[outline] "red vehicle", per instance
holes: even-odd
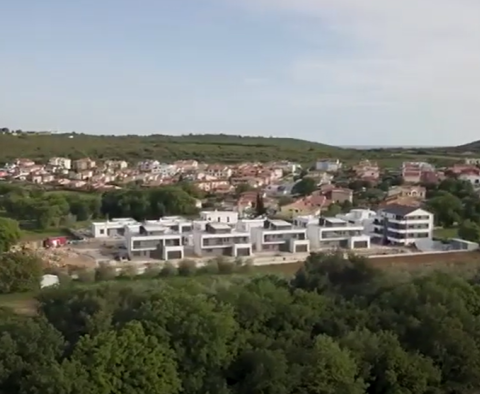
[[[49,248],[53,248],[63,246],[67,244],[67,237],[50,237],[44,240],[44,247]]]

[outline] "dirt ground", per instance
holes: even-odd
[[[46,267],[71,267],[94,268],[96,265],[95,259],[87,254],[69,247],[59,247],[61,248],[47,249],[39,249],[35,251],[44,260]]]

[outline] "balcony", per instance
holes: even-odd
[[[290,239],[299,240],[305,240],[306,238],[306,234],[302,232],[303,233],[293,233],[271,234],[265,234],[263,238],[263,243],[281,243],[289,241]]]
[[[348,231],[322,231],[321,234],[320,239],[322,240],[337,239],[343,239],[363,235],[362,231],[356,230],[352,230]]]
[[[250,240],[249,237],[226,237],[222,238],[204,238],[202,243],[202,247],[204,248],[215,247],[220,247],[218,246],[225,247],[230,246],[238,244],[250,244]]]

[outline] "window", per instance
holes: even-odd
[[[100,229],[100,234],[103,235],[105,234],[105,230],[104,229]]]
[[[220,216],[219,218],[218,216],[217,221],[220,222],[221,220]]]
[[[231,222],[230,221],[230,217],[227,216],[227,223]]]

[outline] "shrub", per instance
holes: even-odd
[[[197,268],[196,266],[196,262],[192,260],[183,260],[179,263],[178,270],[178,274],[181,276],[193,276],[196,272]]]

